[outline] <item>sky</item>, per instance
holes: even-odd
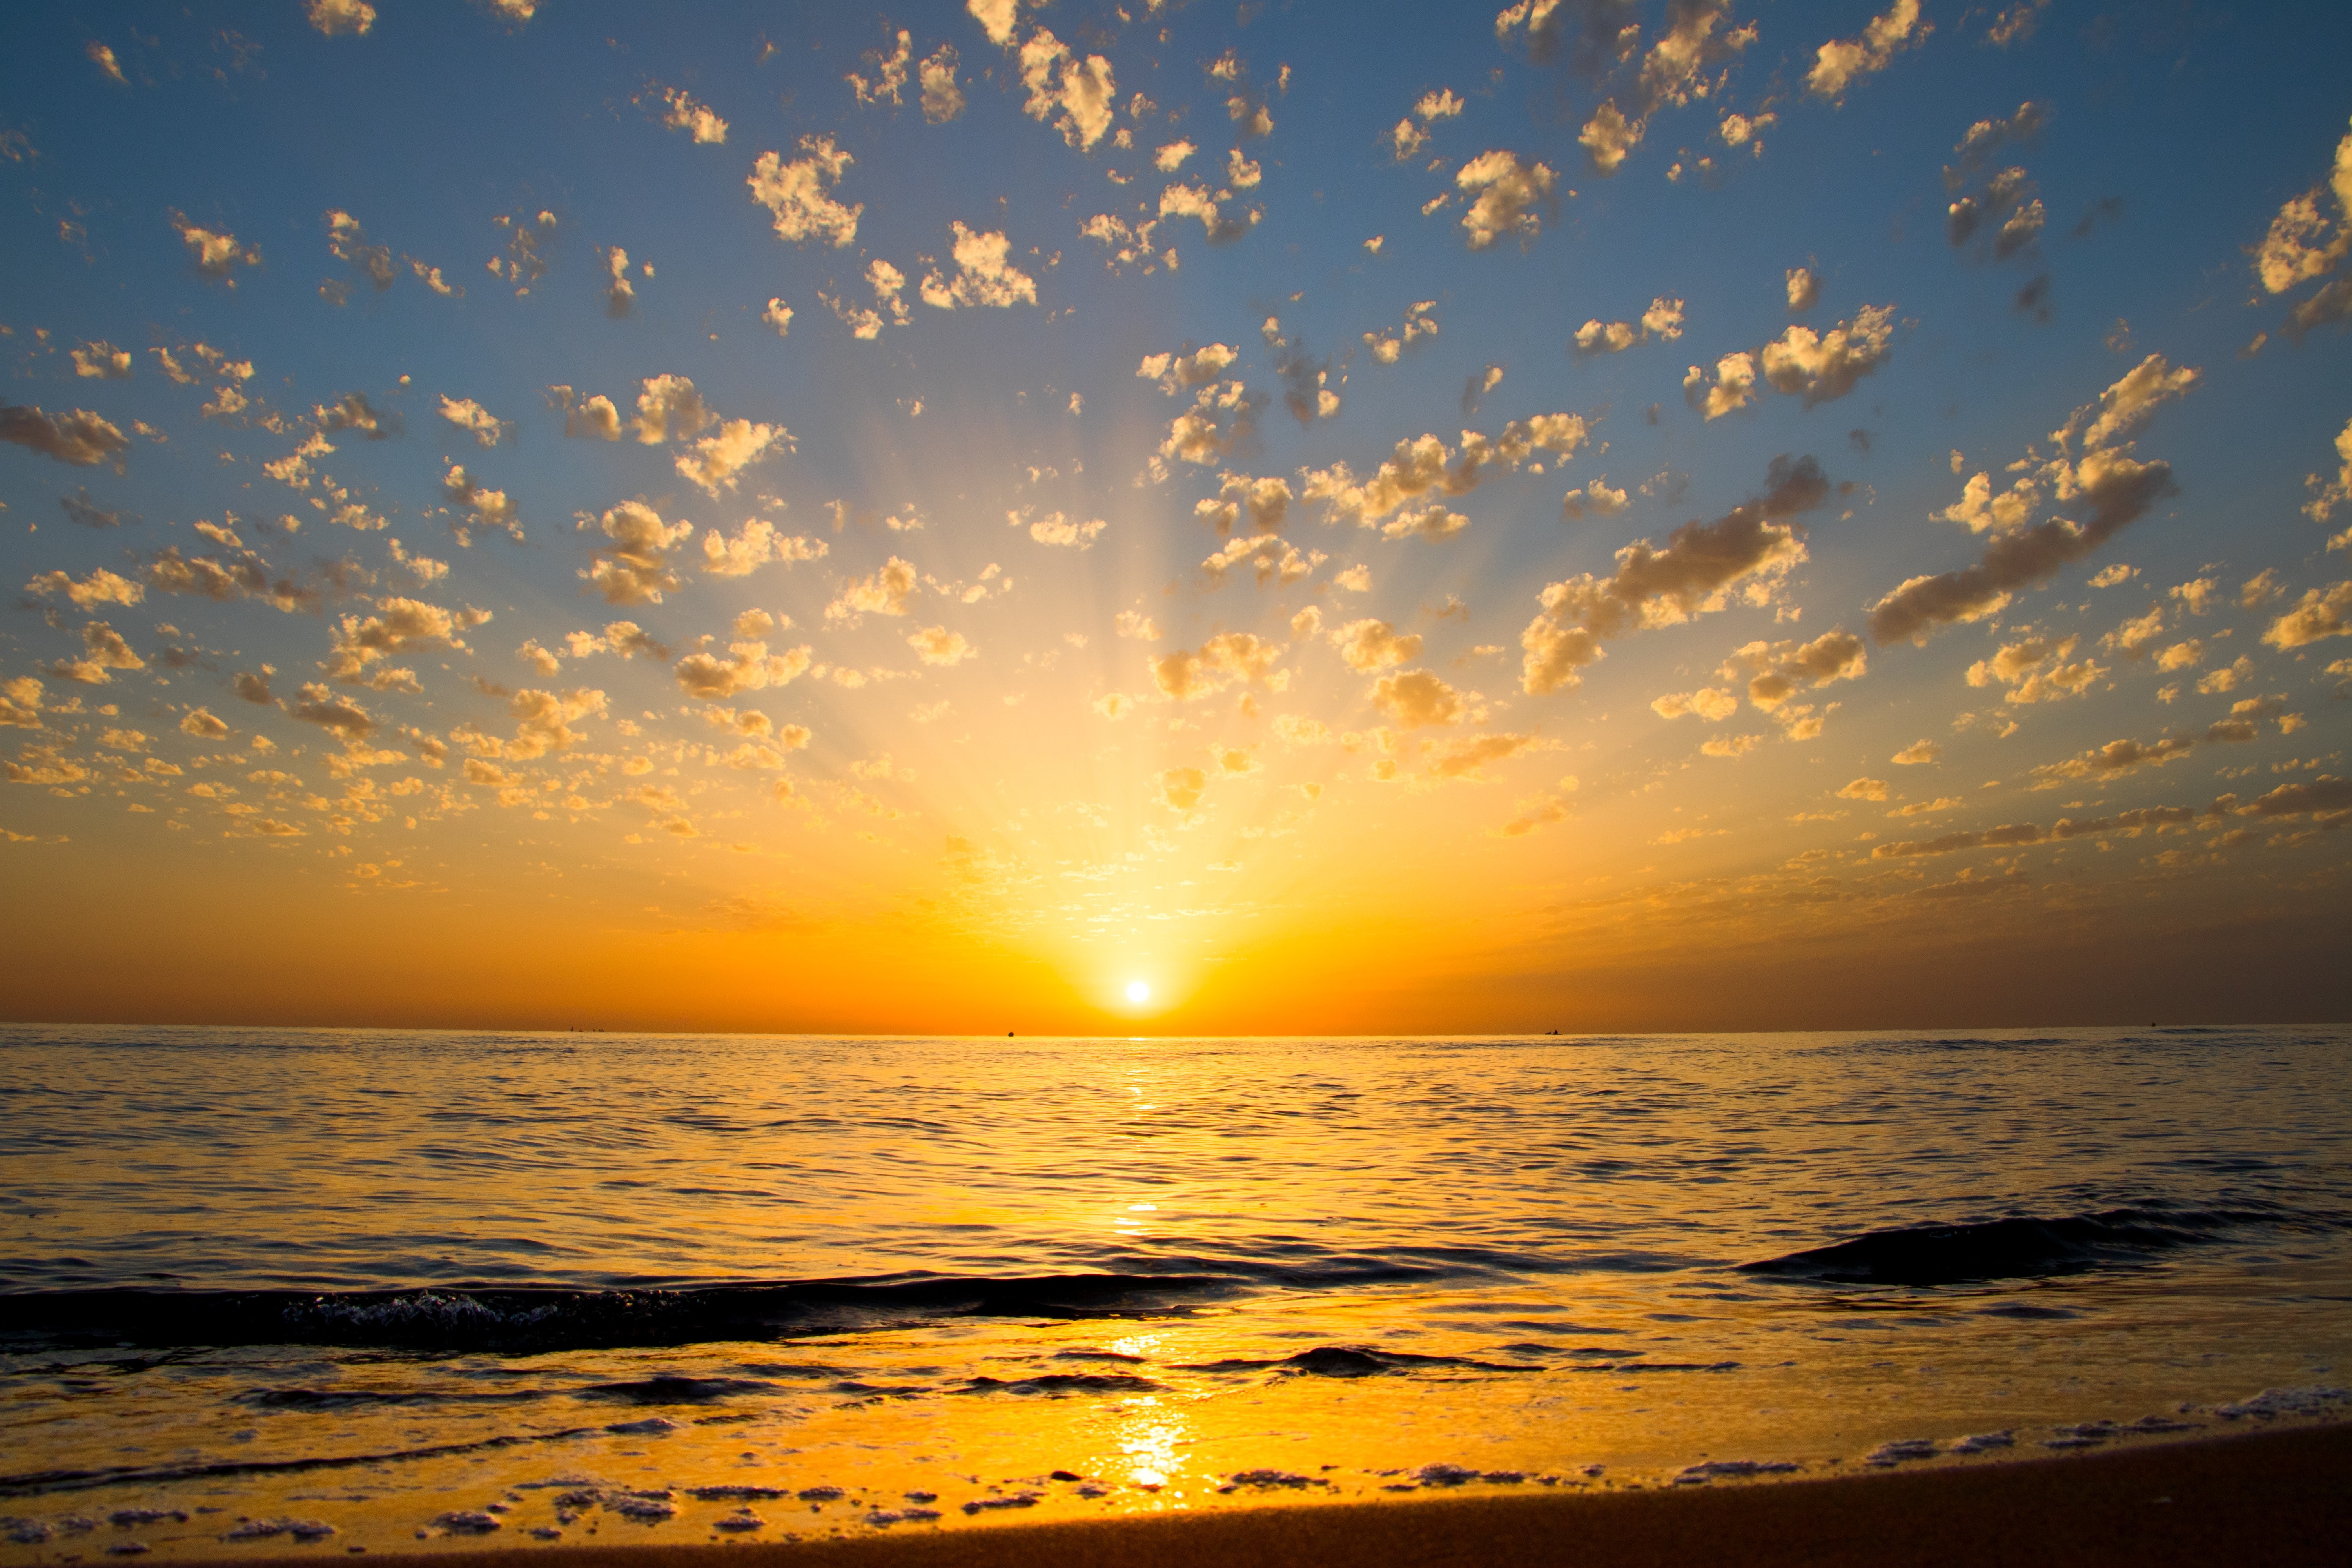
[[[2324,6],[1520,0],[1507,7],[985,0],[900,7],[591,5],[585,0],[278,0],[241,5],[16,7],[0,23],[0,563],[11,597],[0,625],[0,1013],[20,1019],[990,1034],[1929,1027],[2342,1018],[2352,790],[2352,12]]]

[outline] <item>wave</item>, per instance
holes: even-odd
[[[943,1277],[726,1284],[677,1289],[577,1289],[556,1287],[464,1285],[328,1294],[290,1290],[214,1291],[125,1288],[0,1294],[0,1334],[20,1348],[111,1344],[163,1347],[304,1344],[510,1352],[667,1346],[729,1340],[767,1341],[972,1316],[1076,1319],[1165,1315],[1260,1284],[1242,1274],[1176,1273],[1161,1275],[1101,1273],[1000,1279]],[[1345,1277],[1413,1275],[1420,1269],[1342,1270]],[[624,1402],[643,1395],[616,1384],[607,1396]]]
[[[2221,1211],[2125,1207],[2095,1213],[2052,1217],[2023,1215],[1975,1223],[1912,1226],[1873,1232],[1842,1242],[1737,1266],[1740,1273],[1836,1283],[1923,1287],[2009,1279],[2067,1275],[2105,1267],[2144,1263],[2163,1253],[2223,1239],[2231,1233],[2252,1228],[2305,1230],[2336,1228],[2339,1223],[2322,1216],[2267,1207]]]

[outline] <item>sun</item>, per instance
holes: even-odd
[[[1139,979],[1130,982],[1126,988],[1126,996],[1129,1003],[1139,1005],[1147,1002],[1150,996],[1150,987],[1145,981]]]

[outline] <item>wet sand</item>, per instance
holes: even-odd
[[[2127,1564],[2131,1568],[2229,1562],[2284,1565],[2352,1563],[2352,1426],[2333,1425],[2011,1462],[1984,1462],[1810,1481],[1691,1487],[1653,1491],[1422,1498],[1391,1502],[1239,1510],[1026,1526],[1011,1524],[837,1541],[580,1547],[527,1545],[416,1554],[439,1568],[509,1568],[518,1553],[553,1556],[573,1568],[1150,1568],[1203,1563],[1223,1568],[1330,1563],[1354,1568],[1557,1563],[1566,1568],[1775,1568],[1779,1565],[1878,1565]]]

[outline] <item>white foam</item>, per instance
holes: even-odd
[[[2006,1430],[1965,1436],[1952,1441],[1948,1446],[1947,1452],[1956,1455],[1968,1455],[2014,1447],[2014,1438],[2011,1431]]]
[[[2253,1418],[2268,1420],[2286,1416],[2307,1415],[2331,1412],[2336,1406],[2352,1399],[2352,1390],[2330,1385],[2305,1385],[2294,1387],[2267,1389],[2245,1400],[2215,1407],[2215,1414],[2228,1419]]]
[[[1885,1468],[1909,1461],[1922,1460],[1933,1458],[1938,1450],[1933,1439],[1916,1438],[1892,1441],[1881,1445],[1864,1457],[1864,1462],[1874,1467]]]
[[[1769,1474],[1783,1474],[1798,1471],[1802,1467],[1791,1461],[1761,1461],[1742,1459],[1708,1461],[1686,1467],[1674,1477],[1675,1485],[1696,1485],[1720,1479],[1742,1479]]]

